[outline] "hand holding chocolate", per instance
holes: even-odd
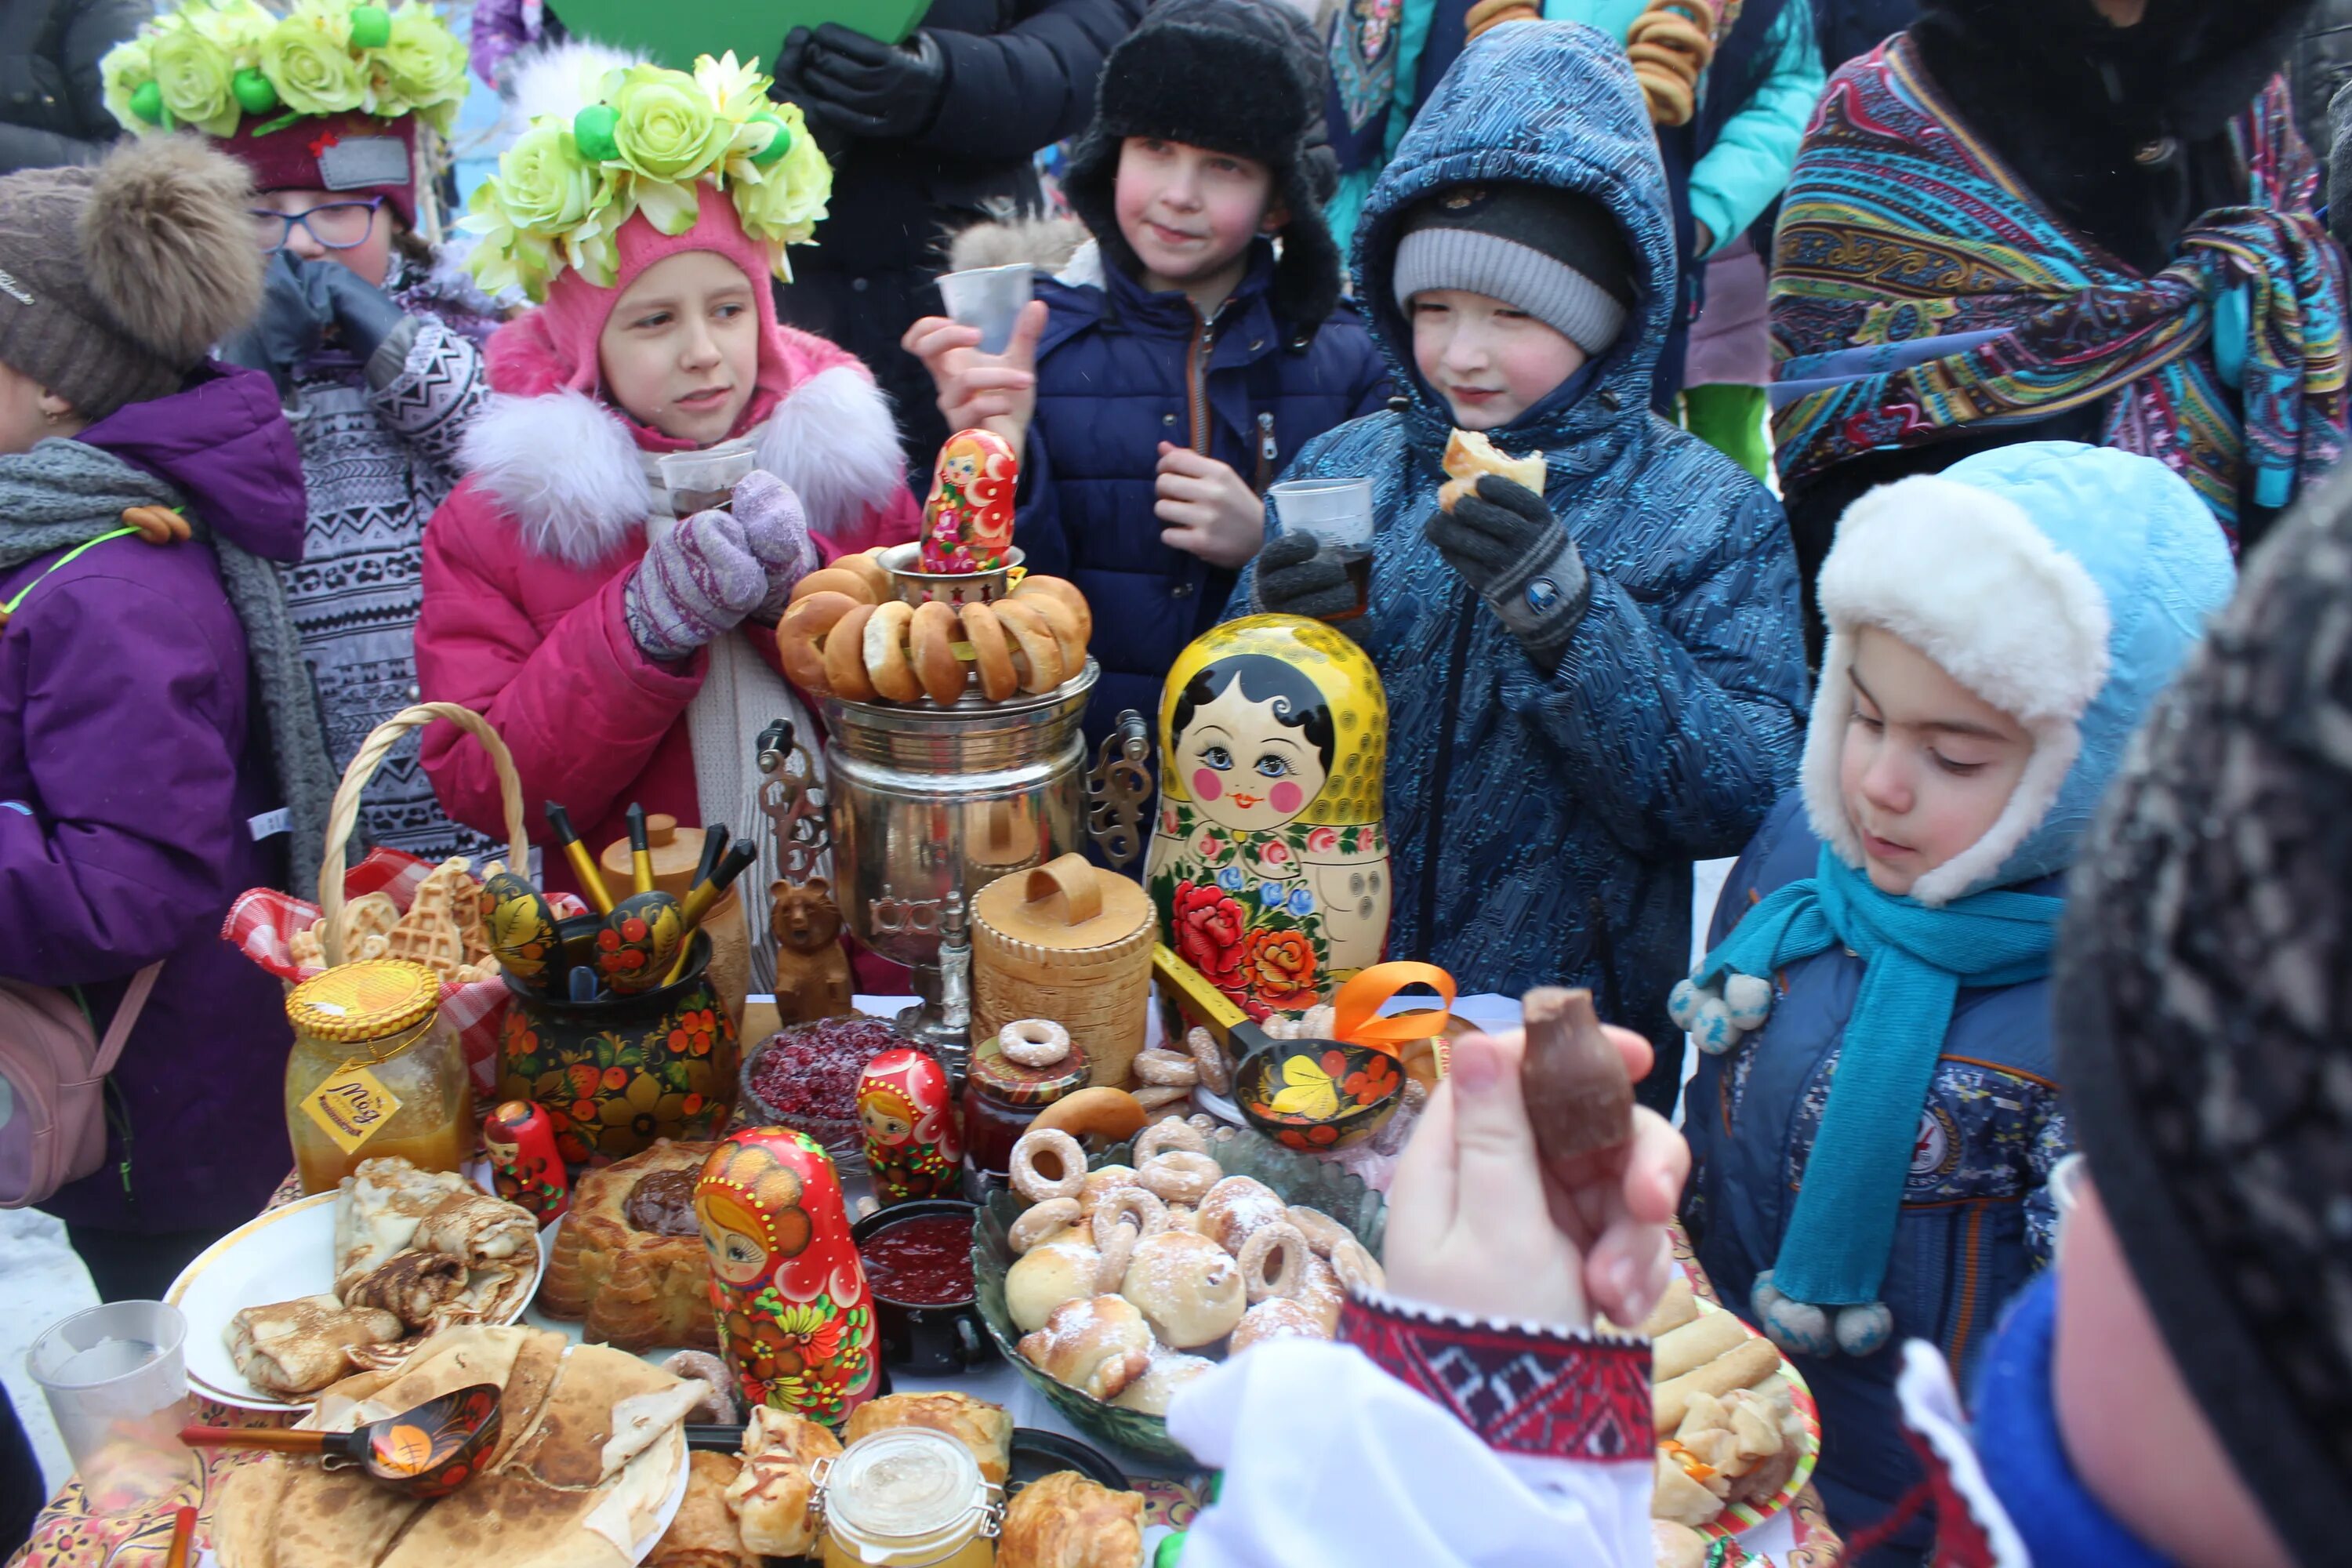
[[[1539,1158],[1555,1180],[1572,1187],[1579,1179],[1572,1163],[1581,1156],[1624,1142],[1633,1136],[1633,1092],[1623,1058],[1601,1030],[1589,990],[1538,987],[1522,997],[1527,1045],[1521,1065],[1521,1086]]]

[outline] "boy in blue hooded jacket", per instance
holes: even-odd
[[[1671,1106],[1682,1052],[1664,999],[1686,963],[1693,859],[1736,853],[1793,776],[1805,677],[1791,549],[1778,503],[1733,462],[1650,414],[1650,378],[1673,311],[1676,262],[1666,181],[1640,89],[1614,41],[1579,24],[1510,22],[1482,37],[1447,71],[1372,192],[1357,241],[1358,294],[1405,391],[1401,408],[1356,420],[1307,445],[1287,476],[1371,479],[1377,519],[1367,613],[1342,624],[1375,660],[1391,708],[1385,805],[1396,888],[1388,952],[1444,965],[1467,993],[1561,984],[1591,987],[1603,1016],[1643,1031],[1661,1047],[1644,1098]],[[1339,563],[1306,535],[1273,536],[1227,611],[1327,615],[1353,601]],[[1438,505],[1442,456],[1454,427],[1481,430],[1512,457],[1540,450],[1547,466],[1544,495],[1490,474],[1449,512]]]
[[[1143,24],[1110,53],[1098,83],[1097,118],[1073,147],[1062,190],[1094,238],[1054,277],[1041,279],[1003,355],[979,353],[977,330],[929,317],[909,328],[905,346],[930,367],[950,429],[987,425],[1024,451],[1015,537],[1029,569],[1069,577],[1095,610],[1094,654],[1103,668],[1087,719],[1089,742],[1098,742],[1123,708],[1156,713],[1161,683],[1181,648],[1216,621],[1240,568],[1264,540],[1262,492],[1307,440],[1381,405],[1388,372],[1357,315],[1339,302],[1339,257],[1321,211],[1335,175],[1322,133],[1323,70],[1310,31],[1285,0],[1159,0]],[[1006,226],[1001,243],[1015,244],[1031,226]]]
[[[1920,1474],[1897,1426],[1894,1338],[1928,1340],[1967,1378],[2006,1303],[2050,1258],[2053,1225],[2049,1172],[2067,1148],[2047,983],[2065,871],[2135,728],[2234,585],[2229,551],[2191,488],[2152,458],[2067,442],[2007,447],[1874,491],[1846,511],[1820,579],[1829,637],[1800,777],[1730,877],[1715,917],[1712,950],[1673,1004],[1704,1054],[1685,1113],[1695,1168],[1684,1215],[1699,1258],[1724,1298],[1790,1352],[1814,1391],[1824,1433],[1816,1480],[1841,1530],[1874,1524],[1893,1511]],[[1931,1531],[1922,1517],[1894,1543],[1924,1549]]]

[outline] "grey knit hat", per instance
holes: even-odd
[[[1621,334],[1635,299],[1633,253],[1615,220],[1600,202],[1577,193],[1523,184],[1465,184],[1437,192],[1407,213],[1392,271],[1397,304],[1410,316],[1412,296],[1426,289],[1460,289],[1496,298],[1545,322],[1596,358]]]
[[[247,215],[251,183],[243,166],[190,137],[163,137],[123,143],[99,165],[28,171],[0,177],[0,362],[70,403],[81,417],[98,420],[126,405],[173,393],[215,342],[248,321],[259,307],[263,258]]]

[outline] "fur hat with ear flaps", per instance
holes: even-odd
[[[1850,867],[1863,866],[1861,845],[1843,806],[1838,771],[1853,699],[1851,668],[1856,632],[1873,625],[1895,634],[2029,731],[2034,750],[2003,812],[1976,844],[1918,879],[1910,896],[1933,907],[1985,889],[2029,881],[2066,868],[2136,726],[2231,590],[2235,575],[2225,541],[2192,489],[2157,460],[2112,449],[2049,441],[2011,446],[1967,458],[1937,475],[1909,478],[1868,492],[1845,512],[1820,576],[1820,604],[1830,628],[1800,776],[1811,829]]]
[[[1141,265],[1117,222],[1115,187],[1122,143],[1128,137],[1158,137],[1250,159],[1272,172],[1272,197],[1286,212],[1271,304],[1284,324],[1310,335],[1328,318],[1340,296],[1340,256],[1324,218],[1323,205],[1336,187],[1338,171],[1322,121],[1328,86],[1322,53],[1301,16],[1282,0],[1159,0],[1139,26],[1110,52],[1097,83],[1096,118],[1073,146],[1063,184],[1065,195],[1112,262],[1136,277]]]
[[[170,395],[215,344],[248,322],[260,308],[264,259],[246,216],[252,185],[246,169],[192,136],[172,136],[124,143],[96,166],[27,171],[0,178],[0,361],[69,403],[82,417],[97,420],[128,404]]]

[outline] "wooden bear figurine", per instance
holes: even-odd
[[[849,958],[840,942],[842,917],[824,878],[814,878],[799,885],[780,879],[771,884],[770,928],[776,943],[775,1004],[781,1023],[786,1026],[851,1013],[852,978]]]

